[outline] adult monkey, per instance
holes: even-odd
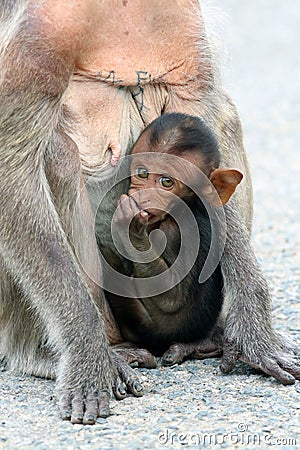
[[[100,270],[93,230],[93,223],[82,175],[99,174],[99,178],[108,171],[109,162],[115,163],[121,150],[127,152],[145,125],[164,112],[184,112],[200,116],[213,128],[221,144],[224,164],[242,169],[248,179],[239,198],[227,208],[228,237],[222,266],[230,305],[226,325],[222,371],[230,371],[239,357],[286,383],[295,382],[291,373],[298,374],[294,361],[294,349],[277,335],[271,326],[269,293],[251,250],[248,231],[251,220],[251,208],[244,212],[245,225],[239,222],[243,204],[250,205],[251,191],[238,116],[230,100],[218,87],[212,56],[206,39],[202,16],[197,0],[166,0],[161,10],[161,0],[113,0],[108,3],[94,0],[20,0],[2,0],[0,14],[0,161],[1,341],[0,352],[12,365],[26,372],[47,376],[57,375],[63,416],[75,422],[94,423],[97,414],[108,415],[108,396],[104,392],[114,386],[118,397],[124,396],[124,386],[120,385],[112,357],[117,361],[118,372],[130,389],[139,396],[140,388],[129,369],[109,350],[104,330],[103,317],[110,343],[118,342],[120,337],[100,290],[94,282],[100,279]],[[91,276],[84,278],[75,253]]]

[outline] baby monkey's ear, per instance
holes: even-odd
[[[243,179],[243,174],[239,171],[235,169],[225,168],[217,168],[219,169],[214,169],[211,173],[209,178],[211,182],[214,186],[218,194],[221,201],[222,205],[225,205],[229,200],[233,193],[234,193],[237,186]]]

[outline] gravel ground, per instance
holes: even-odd
[[[100,419],[95,427],[75,426],[59,421],[54,390],[54,384],[50,381],[21,376],[4,371],[0,373],[1,384],[0,425],[0,448],[9,449],[132,449],[178,448],[185,445],[191,448],[202,447],[263,449],[271,447],[296,449],[300,447],[299,421],[300,403],[300,384],[286,387],[240,364],[232,375],[223,376],[218,370],[218,361],[213,359],[186,363],[173,369],[165,368],[148,371],[140,370],[146,393],[141,399],[128,398],[112,404],[113,415],[106,420]],[[255,213],[254,244],[274,295],[273,309],[276,329],[295,337],[299,337],[300,259],[299,221],[300,217],[300,125],[300,29],[300,4],[294,0],[253,0],[247,3],[236,0],[217,0],[213,2],[228,13],[228,36],[230,52],[229,70],[225,74],[226,83],[239,108],[244,126],[245,140],[252,168],[255,196]]]

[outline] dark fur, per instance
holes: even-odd
[[[219,150],[219,145],[215,136],[211,130],[199,117],[178,113],[172,113],[160,116],[147,127],[142,134],[149,134],[150,151],[156,151],[166,153],[171,153],[177,156],[184,156],[185,151],[192,152],[199,152],[204,159],[204,163],[203,167],[210,169],[219,166],[221,158]]]

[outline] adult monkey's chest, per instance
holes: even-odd
[[[102,1],[96,3],[90,17],[84,38],[77,56],[74,74],[65,96],[65,102],[71,114],[71,136],[76,143],[85,168],[99,171],[108,166],[112,152],[120,143],[123,153],[128,150],[146,124],[155,119],[164,110],[169,90],[173,90],[181,97],[192,98],[196,91],[195,84],[207,77],[207,58],[204,54],[206,64],[201,63],[201,53],[199,49],[201,44],[200,13],[198,0],[127,0],[112,0],[109,7]]]

